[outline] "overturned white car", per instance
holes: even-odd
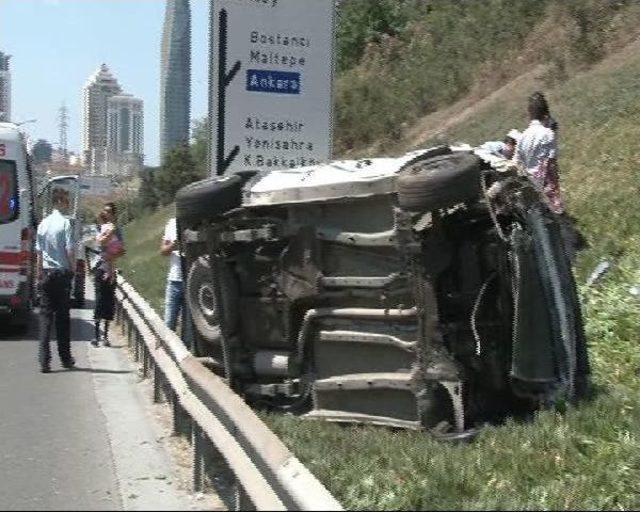
[[[187,303],[197,332],[195,348],[251,402],[327,420],[369,423],[420,429],[448,426],[454,436],[482,422],[533,409],[542,402],[579,397],[588,386],[589,366],[578,298],[555,218],[526,178],[519,177],[499,159],[467,149],[442,146],[408,154],[402,158],[341,161],[321,166],[264,173],[241,173],[197,182],[182,189],[177,196],[177,216],[185,257]]]

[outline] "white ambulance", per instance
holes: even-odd
[[[24,138],[15,124],[8,123],[0,123],[0,326],[6,326],[9,322],[25,326],[29,320],[29,314],[33,304],[34,254],[34,243],[36,226],[33,177]]]

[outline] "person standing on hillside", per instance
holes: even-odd
[[[36,244],[37,263],[36,268],[36,279],[41,295],[39,360],[41,373],[49,373],[51,357],[50,348],[50,338],[52,325],[55,320],[57,342],[59,358],[62,366],[67,369],[74,368],[75,362],[71,354],[70,337],[70,301],[71,283],[73,275],[74,247],[73,232],[70,221],[65,215],[70,207],[69,193],[65,190],[60,188],[54,188],[52,192],[52,213],[42,220],[37,229]]]
[[[559,179],[557,167],[557,143],[554,131],[543,124],[550,118],[548,102],[541,92],[536,92],[529,97],[528,104],[528,112],[530,123],[526,130],[522,133],[514,155],[515,162],[524,169],[532,181],[543,194],[551,210],[558,215],[564,213],[565,206],[560,192]]]
[[[528,104],[529,126],[522,134],[518,143],[513,159],[520,167],[524,169],[532,181],[542,193],[551,211],[556,214],[562,233],[567,256],[573,262],[578,251],[587,245],[585,238],[576,228],[574,220],[566,214],[564,201],[561,194],[557,161],[557,139],[558,123],[550,114],[549,107],[546,99],[541,92],[536,92],[529,97]]]
[[[175,331],[177,326],[178,317],[183,308],[184,296],[183,281],[180,254],[177,245],[177,222],[175,216],[167,222],[160,249],[160,253],[164,256],[168,256],[170,260],[165,292],[165,323],[170,329]]]

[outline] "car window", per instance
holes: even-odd
[[[0,160],[0,224],[11,222],[17,217],[18,211],[18,191],[16,175],[16,166],[14,161],[4,160]]]

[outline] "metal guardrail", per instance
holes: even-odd
[[[236,484],[235,507],[241,510],[342,510],[341,505],[265,424],[245,402],[229,388],[223,380],[206,368],[189,352],[178,335],[166,327],[162,320],[141,296],[122,277],[118,277],[116,295],[117,300],[116,319],[119,323],[137,362],[141,362],[144,377],[153,377],[154,401],[158,402],[166,398],[172,402],[174,433],[189,434],[193,450],[193,482],[195,491],[202,491],[207,467],[227,467],[232,473]]]

